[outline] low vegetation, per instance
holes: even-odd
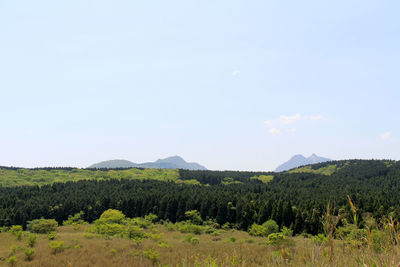
[[[339,220],[332,235],[320,234],[314,237],[304,234],[292,236],[293,231],[285,227],[280,229],[275,221],[269,220],[261,225],[253,224],[248,232],[223,227],[212,221],[203,221],[195,209],[185,213],[186,220],[175,224],[159,220],[156,215],[150,214],[142,218],[127,218],[120,210],[108,209],[92,225],[80,220],[80,228],[74,228],[72,224],[56,227],[57,235],[56,240],[49,241],[44,233],[35,234],[23,231],[19,226],[12,226],[6,232],[0,233],[0,265],[19,266],[92,266],[96,265],[113,266],[271,266],[396,266],[392,264],[400,261],[399,224],[389,219],[380,223],[371,220],[366,228],[359,228],[352,222],[341,221],[340,216],[335,218]],[[328,224],[336,220],[327,213],[323,217],[328,231]],[[16,240],[14,235],[22,231],[22,240]]]
[[[297,172],[269,173],[218,171],[154,170],[131,169],[127,170],[106,170],[45,169],[31,170],[10,168],[6,170],[20,178],[43,172],[45,180],[35,185],[13,186],[0,187],[0,265],[19,266],[91,266],[95,265],[112,266],[264,266],[393,266],[400,261],[400,206],[400,162],[354,160],[324,163],[299,168]],[[58,174],[69,176],[72,180],[53,183],[59,178]],[[10,182],[10,175],[3,179]]]

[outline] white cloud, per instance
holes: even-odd
[[[274,123],[274,121],[272,120],[267,120],[263,123],[267,125],[267,126],[271,126],[272,127]]]
[[[276,128],[270,128],[269,131],[270,134],[280,134],[280,130]]]
[[[305,119],[309,120],[316,121],[324,119],[325,118],[321,115],[313,115],[309,116],[306,116]]]
[[[281,115],[280,118],[280,122],[284,124],[289,124],[293,123],[293,122],[301,119],[303,117],[299,114],[298,114],[291,116]]]
[[[233,76],[236,76],[240,74],[242,72],[239,70],[233,70],[232,73]]]
[[[313,115],[304,116],[300,114],[297,114],[293,115],[284,115],[278,116],[280,117],[276,119],[272,119],[264,121],[264,123],[269,129],[269,133],[273,134],[277,134],[281,133],[281,130],[287,132],[292,133],[296,133],[297,129],[293,127],[293,126],[289,128],[289,125],[298,124],[301,122],[305,122],[307,121],[312,122],[316,122],[325,119],[322,115],[319,114]]]
[[[382,133],[380,136],[382,140],[386,140],[390,139],[391,135],[391,134],[390,130],[389,132]]]

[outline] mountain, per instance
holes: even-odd
[[[205,167],[197,163],[193,163],[187,162],[182,158],[178,156],[174,156],[163,159],[159,159],[155,162],[135,163],[125,160],[112,160],[100,162],[92,165],[87,168],[132,168],[136,167],[147,168],[170,169],[177,169],[200,170],[207,170]]]
[[[286,171],[295,168],[302,166],[307,165],[331,161],[331,159],[317,156],[316,154],[312,154],[311,156],[307,158],[302,155],[299,154],[294,156],[288,161],[277,167],[275,171],[278,172]]]

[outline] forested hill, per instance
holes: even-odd
[[[291,227],[296,233],[304,232],[315,234],[322,231],[322,217],[328,204],[334,207],[334,213],[344,212],[350,222],[352,218],[347,196],[351,198],[356,206],[359,217],[358,226],[363,227],[365,215],[374,216],[378,222],[390,214],[400,220],[400,161],[353,160],[347,161],[330,162],[307,166],[283,173],[269,173],[209,171],[167,170],[144,170],[140,169],[97,171],[70,169],[40,169],[36,170],[16,169],[1,169],[0,179],[4,180],[4,174],[20,176],[27,175],[31,172],[38,172],[35,179],[39,179],[40,174],[47,175],[44,179],[54,176],[80,175],[89,179],[63,183],[55,183],[51,185],[0,187],[0,225],[25,224],[30,220],[42,217],[55,219],[60,222],[77,212],[84,211],[85,220],[91,222],[107,209],[114,208],[122,211],[129,217],[143,216],[149,213],[153,213],[163,220],[178,221],[183,219],[185,211],[198,210],[202,218],[214,218],[220,224],[229,223],[240,229],[247,229],[253,222],[262,223],[271,218],[281,226]]]

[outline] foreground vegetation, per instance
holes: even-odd
[[[59,169],[34,169],[0,168],[0,209],[0,246],[0,265],[67,266],[120,265],[129,266],[164,265],[177,266],[270,266],[278,265],[301,266],[341,266],[345,264],[353,266],[395,266],[399,262],[400,216],[400,162],[352,160],[317,164],[282,173],[137,169],[103,170]]]
[[[388,222],[386,230],[373,223],[369,226],[370,233],[366,235],[352,224],[335,229],[334,233],[329,232],[333,218],[325,217],[326,233],[315,236],[304,235],[292,236],[292,230],[285,228],[279,229],[275,221],[269,220],[265,224],[254,227],[247,232],[232,229],[227,225],[220,226],[214,220],[202,221],[197,211],[189,211],[185,213],[186,220],[175,224],[158,220],[157,216],[151,214],[141,218],[127,218],[118,210],[107,210],[91,225],[82,220],[82,213],[71,216],[59,227],[54,225],[55,221],[43,219],[30,222],[29,233],[18,226],[3,228],[0,234],[0,265],[19,266],[328,266],[396,266],[400,261],[400,248],[395,235]],[[331,216],[327,212],[324,216]]]

